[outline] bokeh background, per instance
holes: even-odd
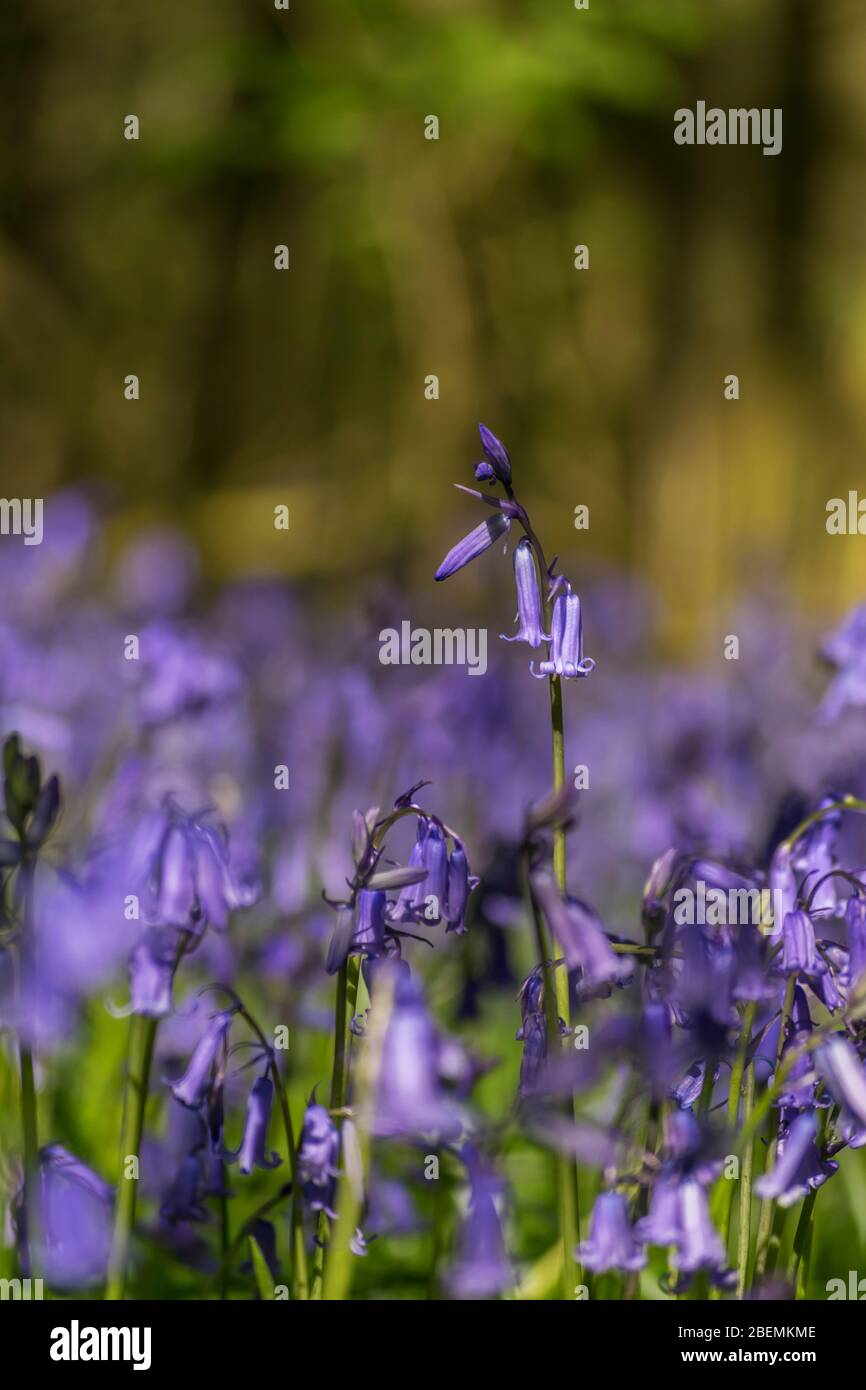
[[[859,596],[866,566],[859,540],[825,535],[825,501],[858,485],[865,433],[866,283],[864,180],[866,16],[855,0],[610,0],[579,13],[568,0],[328,0],[293,0],[289,19],[267,0],[130,1],[7,0],[0,23],[0,252],[3,486],[42,495],[86,478],[100,485],[119,535],[156,518],[189,527],[214,578],[260,571],[352,588],[371,573],[426,579],[463,506],[448,485],[478,452],[472,433],[480,417],[507,440],[551,552],[573,545],[573,506],[591,507],[579,554],[587,567],[612,564],[641,575],[662,599],[661,641],[677,650],[696,650],[716,612],[748,585],[773,582],[814,613]],[[770,159],[755,148],[675,147],[672,111],[697,102],[784,108],[784,153]],[[291,506],[291,536],[273,533],[272,505]],[[123,377],[141,376],[141,401],[124,401]],[[740,375],[741,400],[724,401],[723,377]],[[290,246],[291,270],[274,271],[273,247]],[[127,113],[141,120],[138,143],[121,138]],[[590,270],[573,269],[575,244],[590,246]],[[425,115],[439,116],[439,142],[423,139]],[[440,376],[440,400],[425,400],[424,377]]]

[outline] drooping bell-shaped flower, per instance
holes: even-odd
[[[441,581],[449,577],[482,554],[507,532],[511,523],[511,517],[502,511],[496,511],[493,515],[483,521],[457,543],[448,553],[434,575],[436,581]]]
[[[171,1012],[173,980],[177,961],[177,935],[173,928],[152,927],[147,929],[131,953],[129,961],[130,985],[130,1006],[133,1013],[153,1018],[163,1018]]]
[[[213,826],[194,816],[188,815],[169,800],[161,809],[144,817],[133,837],[129,852],[130,875],[140,885],[147,920],[188,930],[202,931],[208,924],[221,931],[226,928],[231,910],[252,905],[257,896],[257,889],[239,878],[231,864],[226,838]]]
[[[353,939],[353,949],[362,951],[375,955],[381,954],[384,948],[385,937],[387,896],[384,890],[361,889],[357,895],[356,912],[356,921]]]
[[[847,902],[845,916],[849,952],[848,973],[849,991],[853,991],[862,980],[866,971],[866,896],[852,895]]]
[[[47,1144],[39,1153],[40,1205],[40,1227],[36,1249],[32,1251],[31,1275],[41,1276],[62,1289],[80,1289],[104,1279],[111,1243],[114,1197],[112,1188],[96,1173],[61,1144]],[[18,1231],[24,1230],[24,1221],[18,1213]]]
[[[815,1054],[817,1067],[835,1101],[841,1108],[841,1129],[847,1143],[854,1149],[866,1145],[866,1069],[851,1043],[842,1035],[834,1035],[816,1049]]]
[[[705,1269],[722,1277],[727,1263],[725,1246],[720,1235],[712,1221],[707,1196],[703,1186],[696,1179],[692,1178],[681,1182],[679,1194],[681,1221],[680,1239],[676,1242],[677,1249],[676,1260],[678,1270],[685,1275],[691,1275]]]
[[[582,998],[587,999],[608,993],[613,985],[622,983],[632,975],[632,962],[613,951],[596,913],[586,905],[576,900],[564,900],[551,876],[543,871],[532,875],[532,890],[556,942],[562,951],[569,970],[579,972],[578,986]]]
[[[419,986],[415,979],[399,973],[391,965],[383,966],[392,972],[394,987],[393,1007],[383,1043],[374,1119],[374,1132],[379,1135],[412,1134],[438,1134],[451,1138],[458,1133],[462,1124],[462,1109],[443,1085],[440,1069],[440,1040],[427,1009]],[[372,1007],[376,1008],[376,989]]]
[[[780,968],[785,975],[800,974],[808,978],[824,974],[828,967],[817,951],[814,927],[810,915],[804,911],[799,910],[790,913],[785,917],[783,927],[783,948]]]
[[[202,1106],[207,1099],[211,1084],[213,1067],[230,1029],[233,1015],[231,1011],[219,1013],[212,1018],[194,1048],[186,1070],[180,1078],[168,1084],[176,1100],[186,1107],[196,1109]]]
[[[618,1270],[630,1272],[640,1270],[646,1263],[646,1255],[636,1240],[629,1221],[628,1200],[624,1193],[613,1190],[601,1193],[597,1198],[592,1213],[589,1239],[577,1248],[577,1260],[596,1273]]]
[[[502,1184],[487,1164],[470,1148],[463,1153],[470,1179],[469,1207],[460,1233],[457,1260],[450,1273],[448,1284],[453,1296],[463,1299],[492,1299],[514,1283],[514,1273],[506,1252],[497,1204],[502,1198]]]
[[[556,674],[564,678],[576,678],[588,676],[595,668],[596,663],[593,658],[584,657],[583,646],[581,606],[579,596],[568,587],[556,597],[553,607],[549,657],[539,664],[538,673],[534,669],[534,662],[529,669],[539,678]]]
[[[298,1151],[298,1161],[305,1205],[312,1211],[323,1211],[332,1218],[336,1217],[333,1206],[336,1177],[340,1174],[337,1165],[340,1142],[339,1134],[326,1108],[313,1102],[306,1109]]]
[[[266,1152],[267,1136],[274,1095],[274,1088],[270,1077],[264,1074],[255,1081],[248,1099],[244,1129],[240,1147],[236,1152],[226,1152],[226,1160],[231,1163],[239,1160],[239,1171],[246,1176],[255,1168],[274,1169],[281,1161],[278,1154]]]
[[[447,904],[444,915],[447,921],[446,932],[465,933],[465,915],[470,893],[479,884],[479,879],[469,873],[468,861],[463,845],[457,842],[449,857],[447,887]]]
[[[182,1158],[160,1205],[160,1218],[170,1226],[185,1222],[201,1223],[207,1221],[208,1213],[203,1203],[204,1191],[203,1187],[204,1167],[202,1150],[197,1148]]]
[[[112,1188],[91,1169],[61,1144],[48,1144],[39,1153],[40,1199],[40,1226],[33,1250],[27,1238],[26,1219],[23,1204],[16,1210],[16,1225],[22,1248],[30,1250],[29,1276],[42,1277],[58,1288],[82,1288],[104,1280],[111,1245],[113,1198]]]
[[[784,1126],[778,1140],[775,1164],[771,1170],[762,1175],[755,1184],[755,1194],[763,1200],[775,1200],[783,1208],[788,1207],[825,1183],[838,1169],[838,1164],[831,1160],[822,1160],[815,1142],[817,1126],[814,1112],[810,1110],[797,1115],[792,1122]]]
[[[502,640],[509,642],[524,641],[535,649],[543,642],[551,639],[543,631],[543,609],[533,548],[528,538],[524,537],[514,550],[514,573],[517,598],[519,630],[517,634],[512,636],[500,634]]]

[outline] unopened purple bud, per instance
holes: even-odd
[[[474,475],[477,481],[481,481],[492,482],[496,480],[496,474],[490,463],[486,461],[480,461],[475,465]]]
[[[538,582],[537,571],[532,545],[527,538],[522,538],[514,552],[514,572],[518,609],[519,631],[514,637],[501,634],[501,639],[509,642],[524,641],[534,648],[550,638],[543,631],[541,594]]]
[[[498,479],[506,486],[510,486],[512,474],[509,454],[503,443],[483,424],[478,424],[479,432],[484,453]]]
[[[436,572],[435,580],[440,581],[449,577],[482,554],[508,531],[512,518],[498,510],[461,539],[446,556]]]

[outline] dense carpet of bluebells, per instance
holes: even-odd
[[[206,588],[188,540],[157,530],[109,547],[91,502],[71,492],[49,499],[42,546],[3,541],[0,653],[4,815],[0,836],[0,1183],[3,1277],[41,1277],[49,1297],[190,1299],[823,1297],[861,1255],[866,1113],[866,801],[866,608],[812,636],[768,599],[730,617],[741,656],[724,661],[721,632],[702,670],[669,670],[657,658],[653,603],[633,585],[580,572],[579,552],[548,564],[502,443],[482,426],[483,459],[466,494],[467,530],[436,571],[459,627],[464,566],[488,570],[491,635],[503,630],[482,680],[454,667],[381,666],[377,631],[406,598],[377,591],[368,606],[328,614],[274,581]]]

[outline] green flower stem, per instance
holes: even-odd
[[[25,1261],[28,1273],[36,1276],[39,1272],[33,1269],[33,1253],[38,1249],[41,1217],[40,1208],[40,1187],[37,1103],[32,1049],[19,1040],[20,1108],[23,1152],[24,1198],[26,1237]],[[32,941],[34,862],[24,856],[20,869],[21,925],[24,948]],[[22,969],[21,950],[14,957],[16,993],[20,996]]]
[[[744,1081],[748,1049],[755,1022],[757,1010],[757,1001],[752,1001],[745,1007],[736,1053],[731,1072],[727,1109],[727,1121],[730,1131],[735,1132],[739,1122],[741,1101],[743,1097]],[[717,1218],[726,1250],[729,1244],[732,1219],[734,1186],[730,1179],[722,1179],[718,1201],[714,1214]]]
[[[563,1248],[563,1281],[564,1297],[573,1299],[574,1284],[582,1282],[576,1262],[574,1252],[581,1239],[580,1206],[580,1175],[577,1161],[565,1160],[558,1174],[559,1199],[562,1222]],[[554,793],[558,792],[565,784],[565,749],[563,683],[557,675],[549,678],[551,725],[553,785]],[[556,883],[563,897],[567,891],[566,827],[558,820],[553,827],[553,864]],[[556,971],[556,1005],[558,1014],[570,1029],[571,1017],[567,966],[563,963]],[[574,1097],[569,1108],[574,1116]],[[557,1034],[555,1044],[560,1045],[557,1021]]]
[[[760,1210],[756,1242],[754,1280],[760,1279],[766,1270],[769,1251],[774,1204],[770,1198],[762,1202]],[[775,1075],[778,1076],[781,1067],[783,1047],[789,1019],[792,1011],[796,981],[796,975],[792,973],[788,979],[780,1018],[779,1033],[775,1064]],[[777,1146],[777,1135],[775,1133],[768,1146],[765,1166],[768,1170],[773,1167]]]
[[[555,1159],[558,1212],[562,1246],[562,1295],[564,1300],[573,1301],[575,1284],[582,1282],[574,1254],[579,1238],[577,1222],[576,1191],[572,1161],[565,1154],[558,1154]],[[547,1033],[548,1056],[552,1056],[560,1045],[559,1020],[560,1015],[554,980],[555,971],[551,957],[551,949],[544,920],[536,903],[529,884],[528,862],[525,866],[526,891],[530,906],[536,944],[536,951],[541,965],[544,984],[543,995]]]
[[[385,1040],[392,1014],[394,982],[386,976],[377,981],[376,1006],[371,1012],[357,1077],[357,1099],[353,1106],[356,1118],[360,1176],[366,1182],[369,1171],[375,1098]],[[325,1301],[343,1301],[350,1298],[355,1256],[351,1250],[350,1243],[357,1228],[365,1196],[347,1173],[338,1186],[337,1215],[328,1249],[324,1272],[323,1297]]]
[[[814,1209],[818,1190],[812,1189],[804,1199],[794,1238],[788,1269],[788,1281],[794,1289],[794,1297],[800,1301],[807,1297],[808,1274],[812,1240]]]
[[[108,1301],[122,1301],[125,1296],[130,1246],[135,1218],[138,1184],[137,1174],[145,1110],[158,1020],[135,1014],[130,1020],[126,1083],[124,1093],[120,1143],[120,1170],[114,1227],[105,1296]],[[124,1170],[129,1157],[136,1158],[136,1176],[126,1177]]]
[[[30,1048],[21,1046],[19,1050],[20,1068],[20,1095],[24,1164],[24,1207],[26,1215],[26,1248],[28,1273],[38,1276],[38,1271],[33,1268],[33,1254],[39,1245],[40,1217],[39,1190],[39,1153],[33,1057]]]
[[[754,1147],[753,1142],[749,1142],[743,1156],[740,1180],[737,1255],[737,1272],[736,1297],[742,1301],[745,1293],[748,1271],[751,1237],[751,1217]],[[748,1123],[753,1108],[755,1089],[755,1075],[754,1066],[750,1065],[747,1071],[743,1093],[743,1124]]]

